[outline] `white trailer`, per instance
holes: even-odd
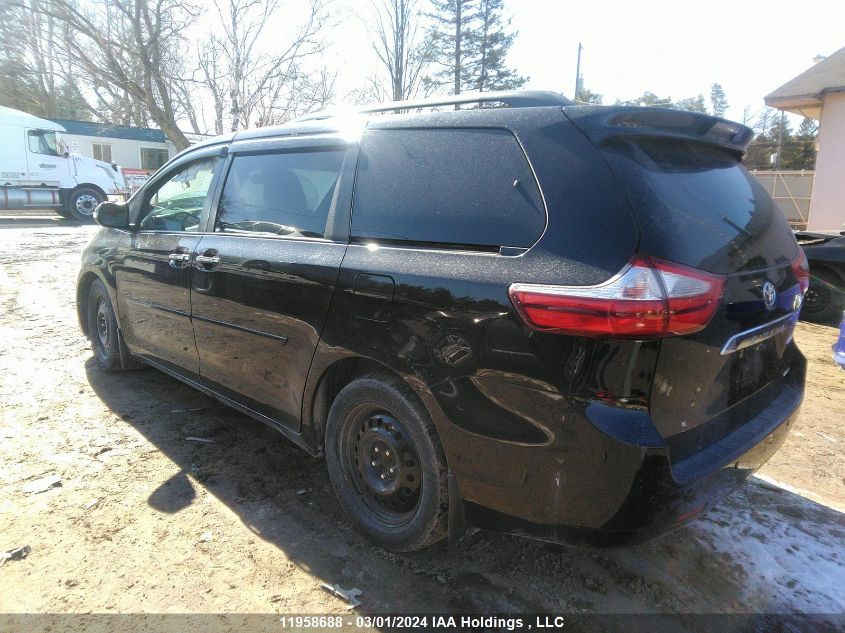
[[[85,220],[91,217],[96,206],[110,195],[125,195],[127,191],[122,173],[116,165],[70,153],[61,138],[64,128],[57,124],[11,108],[0,107],[0,210],[35,208],[53,208],[63,215],[79,220]]]

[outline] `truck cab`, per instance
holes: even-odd
[[[67,217],[83,221],[91,218],[97,205],[109,196],[126,194],[126,187],[123,176],[117,165],[78,155],[71,155],[61,136],[65,128],[55,123],[8,107],[0,107],[0,209],[52,208]]]

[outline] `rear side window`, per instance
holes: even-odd
[[[630,201],[642,228],[642,250],[652,255],[717,273],[761,269],[786,263],[796,254],[795,241],[785,219],[762,187],[739,162],[738,158],[721,149],[700,143],[665,139],[641,139],[607,142],[601,147]]]
[[[329,150],[247,155],[235,155],[222,194],[215,223],[215,231],[230,233],[261,233],[297,237],[323,237],[334,191],[340,172],[345,150]]]
[[[351,232],[354,237],[488,247],[510,246],[529,247],[539,238],[545,228],[546,216],[537,185],[522,149],[511,132],[497,129],[440,129],[420,130],[393,129],[369,131],[365,138],[360,154],[356,179]]]

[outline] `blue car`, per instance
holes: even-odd
[[[845,315],[844,313],[840,326],[840,332],[838,341],[832,347],[834,354],[834,361],[843,369],[845,369]]]

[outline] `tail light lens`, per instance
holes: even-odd
[[[794,273],[797,278],[802,293],[806,293],[809,287],[810,279],[810,271],[808,261],[805,253],[802,248],[799,247],[799,254],[792,263],[792,268]]]
[[[696,332],[706,327],[719,305],[724,289],[726,277],[637,254],[620,273],[607,282],[596,286],[550,286],[513,283],[509,290],[511,300],[524,322],[534,330],[581,336],[602,336],[636,338],[656,338],[671,334],[681,335]]]

